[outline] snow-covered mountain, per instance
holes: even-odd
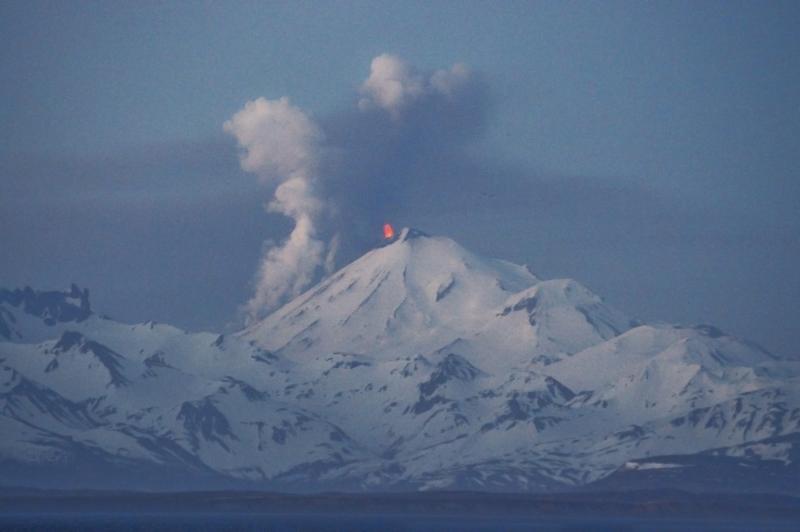
[[[730,489],[753,484],[754,473],[796,475],[800,436],[800,364],[706,326],[687,327],[640,323],[625,316],[574,280],[541,280],[523,266],[476,256],[449,239],[406,229],[391,243],[372,250],[262,320],[233,335],[190,333],[160,323],[123,324],[91,312],[87,291],[72,287],[70,292],[0,291],[0,468],[3,483],[164,488],[249,485],[283,489],[417,489],[550,490],[606,484],[611,486],[673,483],[678,471],[694,483],[704,465],[739,482]]]
[[[367,354],[381,361],[451,349],[476,357],[486,368],[503,372],[540,360],[553,361],[613,337],[635,325],[630,319],[603,304],[601,299],[573,280],[541,281],[526,268],[503,261],[478,257],[448,238],[428,236],[418,231],[405,229],[394,244],[373,250],[244,332],[242,336],[282,356],[300,360],[330,352],[350,352]]]

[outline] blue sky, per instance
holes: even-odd
[[[325,125],[354,109],[373,57],[389,51],[425,72],[464,62],[483,80],[489,97],[482,118],[449,166],[431,155],[386,169],[407,190],[373,207],[405,223],[450,236],[477,251],[529,264],[544,277],[576,277],[620,308],[639,317],[687,323],[710,322],[781,352],[797,351],[794,324],[800,317],[800,213],[800,105],[797,94],[800,83],[800,6],[795,2],[153,2],[8,2],[0,4],[0,64],[5,82],[0,87],[0,221],[5,236],[0,285],[67,286],[71,280],[91,287],[98,309],[125,320],[159,319],[194,328],[221,328],[236,320],[237,309],[249,296],[264,240],[285,238],[291,223],[261,208],[271,193],[238,166],[236,143],[221,126],[251,99],[285,97]],[[431,142],[454,143],[443,133]]]

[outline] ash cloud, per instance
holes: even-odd
[[[268,241],[256,279],[255,294],[245,306],[249,320],[258,319],[300,292],[325,273],[374,244],[382,221],[403,221],[401,215],[415,197],[441,193],[436,182],[463,163],[463,147],[483,130],[488,106],[487,92],[483,80],[460,62],[449,68],[423,73],[397,56],[385,54],[373,58],[368,76],[361,85],[356,105],[316,123],[308,113],[292,105],[286,96],[276,100],[261,98],[249,102],[224,125],[224,130],[236,138],[240,148],[240,165],[274,191],[267,210],[289,216],[295,224],[287,240],[277,244]]]
[[[487,87],[482,77],[461,64],[426,74],[418,71],[395,57],[383,55],[373,60],[368,78],[362,85],[357,106],[324,120],[323,126],[338,156],[332,163],[325,193],[353,223],[344,218],[340,219],[342,236],[341,255],[343,260],[351,259],[373,244],[376,230],[385,221],[412,226],[421,211],[452,209],[467,188],[471,193],[484,176],[476,176],[472,168],[461,176],[455,175],[471,163],[470,152],[484,132],[490,105]],[[387,69],[395,75],[386,76]]]
[[[371,63],[369,76],[363,83],[360,90],[362,97],[357,104],[361,110],[368,110],[374,107],[381,108],[390,113],[394,119],[399,119],[405,109],[426,98],[440,96],[455,98],[463,87],[469,84],[472,74],[466,65],[457,62],[448,70],[438,70],[427,76],[422,75],[410,64],[398,57],[390,54],[383,54],[374,58]]]

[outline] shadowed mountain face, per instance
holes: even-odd
[[[690,327],[639,323],[609,306],[573,279],[540,280],[525,267],[474,255],[451,240],[404,229],[393,243],[374,249],[265,318],[234,335],[191,334],[162,323],[122,324],[91,313],[87,291],[74,287],[68,292],[0,291],[0,465],[5,483],[71,487],[138,487],[157,488],[250,486],[280,489],[452,489],[550,491],[595,485],[615,488],[673,486],[685,482],[697,489],[720,487],[704,477],[725,478],[730,490],[795,491],[800,429],[800,365],[708,326]]]
[[[10,290],[0,289],[0,335],[0,339],[10,340],[22,338],[22,333],[16,329],[14,309],[29,315],[40,318],[44,324],[52,326],[60,322],[80,322],[86,320],[91,314],[88,289],[81,290],[73,284],[69,292],[60,292],[56,291],[42,292],[34,291],[30,286],[23,289]]]

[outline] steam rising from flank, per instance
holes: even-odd
[[[256,281],[256,292],[246,306],[249,319],[256,319],[265,311],[275,308],[288,298],[297,295],[314,280],[317,268],[322,264],[326,246],[317,236],[317,224],[325,206],[316,194],[320,147],[325,138],[322,131],[304,112],[290,104],[287,97],[276,100],[257,99],[248,103],[223,126],[225,131],[235,136],[241,149],[240,162],[243,169],[255,173],[264,184],[277,184],[273,198],[267,205],[268,211],[280,213],[294,220],[295,225],[287,240],[280,245],[267,249],[262,259]]]
[[[398,205],[410,205],[409,195],[418,189],[435,185],[426,171],[440,172],[435,166],[427,169],[410,166],[426,159],[452,153],[483,125],[486,105],[484,86],[462,63],[426,75],[396,56],[384,54],[372,59],[369,75],[360,87],[357,106],[319,123],[284,97],[273,100],[258,98],[249,102],[223,125],[224,131],[235,137],[240,149],[240,164],[243,170],[256,174],[262,184],[271,188],[273,196],[267,205],[267,211],[283,214],[295,222],[290,235],[281,243],[268,242],[255,279],[255,293],[245,306],[248,322],[259,319],[300,293],[322,275],[333,271],[340,255],[349,258],[373,245],[385,215],[396,217]],[[457,168],[459,160],[446,165]]]

